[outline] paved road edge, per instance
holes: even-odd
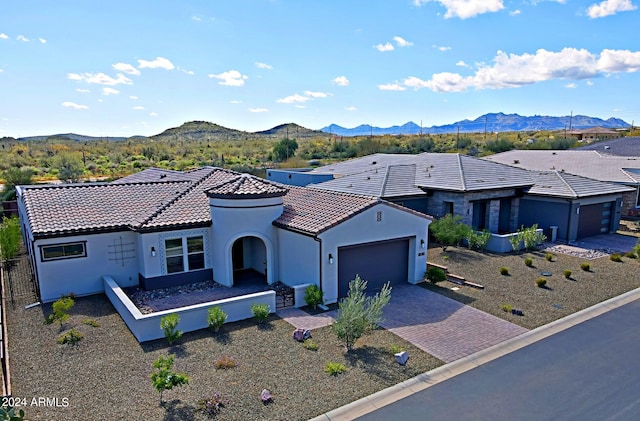
[[[633,290],[530,331],[455,361],[432,370],[333,410],[314,418],[309,421],[341,421],[352,420],[415,393],[430,387],[457,375],[463,373],[557,333],[638,299],[640,299],[640,288]]]

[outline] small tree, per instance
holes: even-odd
[[[447,246],[457,245],[464,239],[468,238],[471,231],[471,228],[461,222],[462,216],[448,214],[443,217],[431,223],[429,227],[435,238],[441,245],[443,250],[446,251]]]
[[[283,138],[273,147],[273,157],[275,161],[281,162],[286,160],[294,156],[296,151],[298,148],[298,144],[295,139]]]
[[[215,306],[208,309],[208,319],[207,317],[208,326],[214,330],[214,332],[217,332],[227,319],[227,315],[225,311],[219,306]]]
[[[188,383],[189,379],[187,375],[174,372],[172,369],[174,361],[174,357],[171,353],[167,358],[161,356],[153,363],[153,367],[157,370],[151,374],[151,380],[154,387],[160,394],[160,402],[162,405],[162,395],[165,390],[170,390],[174,387],[180,386]]]
[[[305,296],[304,298],[307,305],[312,306],[315,310],[318,305],[323,303],[324,299],[323,297],[323,293],[317,285],[313,284],[308,286],[305,290]]]
[[[180,320],[179,314],[173,313],[168,315],[161,318],[160,326],[164,333],[165,338],[167,339],[170,345],[181,337],[183,333],[181,330],[177,330],[177,326]]]
[[[59,299],[52,304],[52,312],[47,319],[47,323],[52,323],[57,321],[60,326],[61,331],[64,323],[68,320],[70,316],[68,312],[75,304],[73,298],[67,296]]]
[[[391,292],[391,288],[389,283],[384,284],[381,291],[373,296],[367,296],[365,292],[367,283],[356,274],[356,278],[350,282],[347,296],[340,301],[336,319],[331,328],[338,338],[345,343],[347,351],[351,351],[357,339],[374,329],[383,321],[383,308],[389,303]]]

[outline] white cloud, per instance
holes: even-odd
[[[588,86],[592,86],[595,84],[591,81],[587,81],[586,84]]]
[[[15,38],[19,41],[25,42],[29,42],[29,39],[26,37],[22,35],[19,35]]]
[[[414,42],[410,42],[406,40],[399,36],[394,36],[393,39],[399,47],[405,47],[412,46]]]
[[[589,17],[593,19],[600,18],[615,14],[619,12],[630,11],[636,10],[638,8],[629,0],[605,0],[598,4],[593,4],[587,9],[587,13]]]
[[[480,65],[473,76],[463,76],[457,73],[444,72],[433,74],[430,80],[423,80],[413,76],[404,80],[402,85],[416,89],[427,88],[435,92],[462,92],[472,88],[477,90],[511,88],[556,79],[580,80],[603,76],[613,73],[630,72],[640,71],[640,51],[636,52],[625,50],[603,50],[599,56],[583,49],[565,48],[557,53],[541,49],[534,54],[525,54],[521,55],[509,54],[499,51],[494,59],[493,65]],[[396,86],[397,83],[388,85],[388,87]]]
[[[67,78],[71,80],[84,81],[88,83],[92,83],[106,85],[113,85],[124,84],[129,85],[133,83],[131,80],[122,74],[117,74],[117,76],[114,80],[114,78],[103,73],[99,73],[95,74],[89,73],[80,74],[74,73],[68,73]]]
[[[242,75],[239,71],[235,70],[232,70],[218,74],[209,74],[208,77],[211,78],[215,78],[220,80],[219,84],[227,86],[243,86],[248,76]]]
[[[255,64],[258,68],[270,70],[272,69],[272,66],[268,64],[260,62],[256,62]]]
[[[134,105],[133,110],[144,110],[144,107],[142,106],[135,106]]]
[[[188,75],[192,76],[196,73],[195,72],[190,70],[179,68],[179,70]]]
[[[9,38],[8,35],[7,35],[4,33],[0,33],[0,39],[7,39]]]
[[[121,92],[113,88],[107,87],[105,87],[102,89],[103,95],[107,96],[110,95],[116,95],[120,93]]]
[[[346,76],[342,75],[343,76],[339,76],[332,80],[332,84],[333,83],[339,86],[348,86],[350,82]]]
[[[439,50],[439,51],[443,51],[442,52],[451,50],[451,47],[449,46],[441,46],[433,45],[432,47]]]
[[[239,104],[243,102],[240,100],[232,100],[230,101],[229,102],[229,103],[234,104]]]
[[[495,12],[504,9],[503,0],[414,0],[413,2],[415,6],[420,6],[429,2],[434,1],[441,4],[447,11],[444,16],[447,19],[454,17],[465,19],[486,13]]]
[[[277,100],[276,102],[281,103],[291,104],[294,103],[303,103],[310,100],[311,98],[297,94],[295,94]]]
[[[159,115],[155,112],[152,112],[148,115],[152,117],[156,117]]]
[[[575,83],[569,83],[565,85],[565,88],[572,89],[577,88],[577,84]]]
[[[390,43],[388,42],[384,44],[379,44],[374,46],[377,50],[381,52],[392,51],[395,49],[393,45]]]
[[[293,107],[301,109],[305,109],[306,107],[307,106],[303,105],[297,104],[299,105],[296,105]]]
[[[322,92],[304,91],[304,95],[305,95],[311,98],[325,98],[331,95],[331,94],[326,93]]]
[[[173,63],[169,60],[165,58],[161,57],[157,57],[157,58],[151,61],[143,60],[137,60],[140,68],[148,68],[152,69],[159,68],[169,70],[173,70],[175,67]]]
[[[200,22],[202,19],[201,17],[194,15],[191,19],[196,22]]]
[[[378,85],[378,89],[385,91],[402,91],[406,90],[406,88],[397,83],[387,83],[389,84],[384,84]]]
[[[68,101],[66,101],[62,103],[63,108],[64,107],[76,109],[88,109],[89,107],[85,105],[83,105]]]
[[[44,44],[48,41],[47,40],[43,38],[39,38],[39,41],[43,44]]]
[[[509,15],[514,16],[520,15],[521,13],[520,9],[509,12]]]
[[[469,65],[464,62],[464,61],[461,60],[456,63],[456,66],[463,67],[470,67]]]
[[[131,96],[128,97],[133,100],[137,100],[139,98],[136,96],[131,95]]]
[[[76,89],[77,92],[82,93],[90,93],[90,90],[88,89],[81,89],[80,88]]]
[[[248,110],[253,113],[260,113],[266,112],[270,111],[266,108],[249,108]]]
[[[132,75],[140,75],[140,71],[132,65],[127,63],[117,63],[112,65],[112,67],[116,70]]]
[[[350,111],[355,111],[358,109],[354,106],[348,106],[350,107],[345,107],[345,110]]]

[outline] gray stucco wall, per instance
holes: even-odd
[[[567,241],[569,232],[569,213],[571,206],[569,202],[565,201],[551,201],[525,197],[520,200],[519,213],[519,218],[520,224],[528,227],[538,223],[538,227],[543,229],[543,231],[550,239],[550,226],[559,226],[558,230],[557,239]]]

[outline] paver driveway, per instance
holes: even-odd
[[[526,332],[526,329],[436,293],[415,285],[398,285],[393,287],[390,302],[384,310],[385,321],[380,325],[446,363],[451,362]]]

